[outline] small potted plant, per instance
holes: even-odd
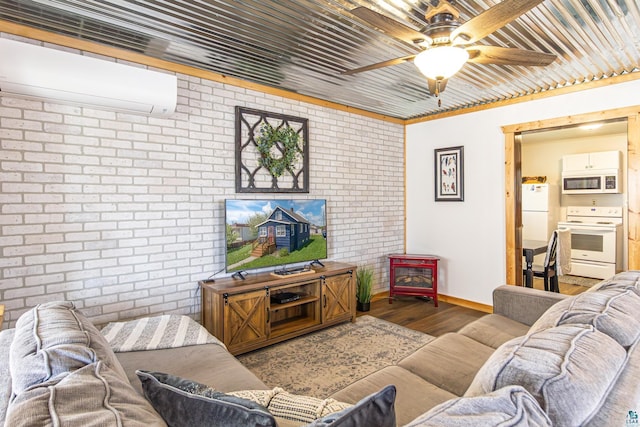
[[[356,307],[358,311],[366,312],[370,310],[370,303],[372,295],[373,277],[373,269],[367,266],[358,267],[356,274],[357,287],[356,292],[357,305]]]

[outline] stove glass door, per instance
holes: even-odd
[[[596,261],[610,263],[616,263],[616,230],[614,229],[583,226],[579,227],[571,226],[571,255],[572,259],[589,261]]]

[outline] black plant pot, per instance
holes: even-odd
[[[370,302],[363,302],[357,301],[357,305],[356,306],[357,310],[362,312],[366,312],[370,311]]]

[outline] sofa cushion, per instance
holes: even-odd
[[[497,314],[530,326],[550,307],[560,301],[569,297],[568,295],[519,286],[509,285],[501,285],[494,289],[493,294],[493,313]]]
[[[522,386],[508,386],[485,395],[474,397],[464,397],[450,400],[435,407],[404,427],[492,427],[496,426],[507,427],[517,426],[522,427],[534,427],[552,426],[551,422],[545,413],[540,407],[535,399]]]
[[[170,427],[189,427],[211,425],[222,427],[251,426],[259,427],[264,426],[276,427],[276,422],[273,416],[263,406],[251,401],[222,393],[214,390],[203,384],[171,375],[157,372],[137,371],[145,396]]]
[[[129,380],[135,389],[142,395],[142,387],[135,370],[141,369],[146,371],[167,372],[183,378],[193,378],[204,384],[208,384],[223,392],[242,390],[265,389],[270,389],[222,346],[214,344],[206,344],[185,347],[164,349],[149,351],[135,351],[115,354],[124,369]]]
[[[528,332],[529,326],[497,314],[488,314],[464,326],[458,333],[468,337],[485,345],[495,349],[504,343],[516,337],[524,335]]]
[[[612,385],[616,381],[626,362],[626,352],[615,340],[589,326],[583,325],[565,325],[532,333],[512,340],[499,347],[478,373],[465,395],[470,396],[477,396],[488,393],[509,385],[520,385],[533,395],[548,415],[554,425],[583,425],[600,409]]]
[[[30,387],[53,378],[58,374],[74,370],[99,361],[108,365],[124,378],[126,377],[115,356],[104,338],[93,324],[69,302],[53,302],[38,305],[21,316],[16,323],[16,330],[10,351],[10,364],[13,392],[18,394]]]
[[[616,288],[629,289],[640,295],[640,270],[631,270],[616,274],[612,277],[597,284],[590,288],[587,292],[597,292],[601,290]]]
[[[530,332],[534,332],[560,325],[575,324],[591,325],[597,330],[616,340],[620,345],[627,347],[635,343],[640,335],[640,297],[632,289],[618,288],[608,288],[595,292],[586,292],[560,302],[549,309],[531,328]]]
[[[126,379],[124,379],[110,367],[100,361],[72,371],[60,374],[50,380],[34,386],[17,395],[8,408],[6,425],[14,427],[51,426],[79,427],[92,426],[126,426],[131,427],[162,426],[166,425],[162,419],[145,399],[134,391]]]
[[[303,423],[308,423],[333,413],[339,412],[354,405],[340,402],[332,398],[324,399],[308,396],[294,394],[287,392],[281,388],[275,388],[271,390],[251,390],[232,392],[227,393],[230,395],[253,401],[265,407],[275,417]]]
[[[416,351],[398,363],[398,366],[408,370],[436,386],[459,396],[463,395],[479,370],[494,351],[494,349],[465,336],[455,333],[446,333]]]
[[[633,419],[634,415],[640,413],[640,340],[628,350],[627,362],[622,373],[619,375],[618,379],[607,395],[605,401],[602,406],[592,418],[584,427],[619,426],[639,426],[638,421]]]
[[[388,385],[381,390],[362,399],[354,405],[340,412],[334,413],[315,421],[308,425],[308,427],[360,427],[364,426],[371,427],[395,427],[396,423],[395,410],[394,406],[396,394],[396,389],[394,385]]]
[[[15,329],[9,329],[0,331],[0,426],[4,426],[4,422],[6,415],[6,411],[12,394],[11,377],[9,366],[9,352],[10,346],[15,334]]]
[[[381,389],[390,383],[396,385],[397,396],[395,405],[396,419],[398,425],[404,425],[434,406],[457,396],[432,384],[407,370],[397,366],[388,366],[361,379],[330,396],[342,402],[355,403],[364,397]]]

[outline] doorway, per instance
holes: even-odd
[[[522,135],[531,132],[549,130],[555,130],[590,123],[606,121],[627,120],[627,146],[626,150],[627,166],[627,199],[625,204],[628,227],[627,240],[627,269],[640,269],[640,189],[636,183],[640,181],[640,124],[638,118],[639,107],[629,108],[533,122],[502,127],[505,138],[505,197],[506,219],[506,277],[507,283],[522,285],[522,210],[521,206],[522,198]]]

